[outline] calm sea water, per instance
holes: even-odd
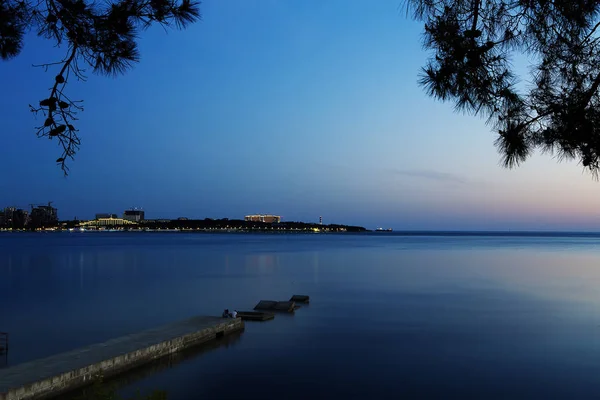
[[[387,234],[330,235],[299,235],[144,233],[80,233],[0,234],[0,330],[11,334],[10,365],[31,360],[196,315],[219,315],[224,308],[250,310],[261,299],[287,299],[293,294],[310,294],[311,304],[298,310],[294,316],[279,315],[272,322],[248,323],[243,333],[157,368],[130,377],[124,390],[166,388],[170,400],[207,399],[412,398],[596,398],[600,392],[600,235],[501,236],[402,236]]]

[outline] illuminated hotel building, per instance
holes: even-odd
[[[256,214],[254,215],[246,215],[245,217],[245,221],[257,222],[274,223],[278,223],[282,220],[280,216],[272,215],[268,215]]]

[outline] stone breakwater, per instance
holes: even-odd
[[[50,398],[89,384],[98,376],[109,377],[171,354],[244,329],[244,322],[240,319],[225,319],[217,317],[203,317],[196,317],[107,341],[82,348],[0,370],[0,400],[36,400]]]

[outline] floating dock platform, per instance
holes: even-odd
[[[269,320],[274,319],[275,315],[274,313],[263,312],[243,311],[239,311],[237,314],[238,318],[241,318],[242,320],[259,321],[265,321]]]
[[[299,303],[309,303],[310,298],[306,295],[293,295],[290,299],[289,301]]]
[[[299,307],[292,301],[279,301],[265,300],[261,300],[254,308],[254,310],[265,310],[276,311],[289,312],[293,312]]]
[[[227,319],[216,317],[195,317],[186,320],[133,334],[46,358],[21,364],[0,370],[0,400],[34,400],[51,398],[91,383],[99,376],[108,377],[142,365],[159,358],[206,342],[243,329],[245,324],[241,318]]]

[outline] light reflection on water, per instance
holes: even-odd
[[[194,398],[240,398],[224,390],[233,379],[240,387],[261,380],[269,382],[269,391],[243,391],[243,398],[329,398],[337,396],[395,398],[399,396],[514,398],[549,397],[556,398],[589,397],[600,390],[600,243],[598,237],[412,237],[388,235],[258,235],[57,233],[48,235],[0,233],[0,329],[11,333],[10,363],[23,362],[199,314],[219,315],[223,308],[250,309],[261,299],[287,299],[292,294],[310,294],[312,302],[292,316],[279,316],[272,322],[249,325],[234,347],[219,347],[135,384],[144,387],[168,388],[172,400]]]

